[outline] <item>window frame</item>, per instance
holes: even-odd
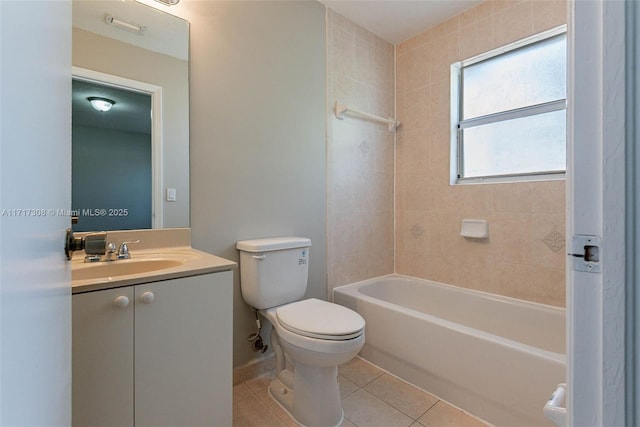
[[[463,121],[463,104],[462,100],[463,92],[463,68],[473,65],[563,34],[567,34],[567,25],[561,25],[467,59],[451,64],[451,154],[450,181],[451,185],[460,184],[475,184],[480,183],[559,180],[565,179],[566,170],[515,173],[498,175],[490,175],[479,177],[464,177],[463,151],[464,147],[463,130],[468,128],[520,118],[530,117],[541,114],[557,111],[566,110],[567,106],[566,93],[565,98],[475,117]]]

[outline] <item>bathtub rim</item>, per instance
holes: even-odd
[[[383,279],[396,278],[415,281],[424,282],[440,287],[467,294],[479,294],[488,299],[507,302],[518,305],[531,305],[557,312],[561,312],[566,314],[566,308],[533,301],[525,300],[488,292],[444,283],[429,279],[426,279],[413,276],[392,273],[385,275],[379,276],[335,287],[332,291],[332,296],[336,290],[350,287],[357,288]]]
[[[522,306],[535,306],[539,308],[566,315],[566,309],[545,304],[480,291],[420,278],[392,273],[387,275],[371,278],[334,288],[332,292],[332,298],[334,302],[336,289],[340,293],[366,301],[377,306],[388,307],[399,307],[408,314],[418,317],[423,317],[436,324],[456,331],[465,335],[479,337],[515,349],[531,353],[546,359],[565,364],[567,359],[566,354],[544,349],[528,344],[458,323],[410,308],[367,295],[359,291],[359,287],[384,279],[401,279],[428,283],[428,284],[467,294],[475,295],[479,294],[483,297],[490,299]]]

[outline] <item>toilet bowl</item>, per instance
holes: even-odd
[[[311,427],[328,427],[340,425],[344,419],[338,383],[338,365],[348,362],[361,350],[365,340],[365,321],[359,314],[345,307],[315,298],[301,300],[306,290],[307,283],[310,240],[305,238],[287,237],[240,241],[236,246],[240,251],[241,290],[245,301],[258,310],[260,314],[272,324],[271,345],[276,357],[276,377],[269,386],[269,395],[280,405],[301,425]]]
[[[347,362],[357,355],[365,342],[364,327],[364,320],[356,313],[342,306],[315,299],[309,299],[283,306],[259,311],[273,326],[271,342],[277,357],[276,377],[269,386],[269,394],[301,424],[307,426],[336,426],[342,423],[343,413],[337,377],[339,365]],[[334,319],[334,325],[326,324],[328,319]],[[337,317],[342,322],[335,322]]]

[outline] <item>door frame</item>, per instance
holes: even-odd
[[[568,107],[567,224],[568,246],[570,254],[579,249],[570,247],[574,235],[594,235],[602,238],[599,263],[601,271],[596,273],[576,271],[572,267],[575,257],[567,256],[567,338],[568,426],[598,425],[619,426],[625,423],[625,225],[625,11],[625,2],[573,0],[569,2]]]

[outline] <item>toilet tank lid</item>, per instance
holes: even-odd
[[[247,252],[264,252],[289,249],[311,247],[311,240],[307,238],[297,237],[275,237],[271,238],[266,238],[238,241],[235,247],[239,250]]]

